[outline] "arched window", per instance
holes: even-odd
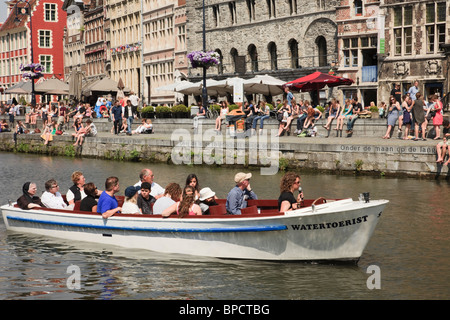
[[[275,0],[267,0],[267,2],[269,18],[276,17],[276,11]]]
[[[223,55],[220,49],[216,49],[215,52],[217,52],[220,56],[220,64],[218,66],[218,74],[223,74],[224,67],[223,66]]]
[[[295,39],[291,39],[288,43],[290,53],[291,61],[291,68],[295,69],[299,68],[299,58],[298,47],[298,43]]]
[[[249,17],[249,21],[251,21],[255,20],[255,0],[246,0],[247,4],[248,11]]]
[[[236,73],[236,57],[238,56],[238,52],[236,48],[232,48],[230,51],[230,54],[233,67],[233,68]]]
[[[277,62],[277,47],[275,43],[274,42],[270,42],[268,46],[268,51],[269,53],[271,70],[276,70],[278,69]]]
[[[256,47],[254,44],[250,44],[248,48],[248,53],[251,63],[251,71],[253,72],[257,72],[258,70],[258,56]]]
[[[319,66],[327,66],[327,44],[325,38],[322,36],[320,36],[316,38],[316,42],[318,55],[319,61]]]

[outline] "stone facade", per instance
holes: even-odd
[[[64,73],[65,79],[69,79],[72,75],[72,74],[77,72],[86,73],[85,56],[84,27],[84,16],[83,12],[84,8],[84,3],[77,2],[73,0],[66,0],[63,5],[63,10],[67,12],[67,26],[66,26],[63,40],[64,46]],[[87,4],[89,0],[84,0]]]
[[[406,92],[415,80],[419,80],[419,89],[426,97],[431,94],[438,93],[442,96],[449,92],[448,73],[448,56],[442,48],[450,43],[450,7],[448,1],[400,1],[385,0],[379,5],[385,17],[385,28],[386,50],[380,62],[379,81],[379,101],[387,101],[393,84],[397,82],[401,84],[402,91]]]
[[[220,53],[222,57],[222,65],[208,69],[208,76],[217,79],[222,79],[237,75],[244,78],[250,78],[257,74],[268,74],[286,81],[290,81],[318,70],[326,72],[336,63],[337,42],[336,7],[339,1],[321,1],[287,0],[271,1],[239,0],[232,1],[212,0],[207,2],[205,6],[206,24],[206,50],[214,50]],[[188,52],[203,49],[202,22],[202,0],[194,0],[187,3],[188,28]],[[201,77],[201,69],[190,69],[189,78],[194,81],[198,81]]]
[[[105,3],[109,21],[108,37],[111,57],[111,79],[118,82],[121,78],[126,88],[140,96],[141,96],[141,71],[142,67],[141,60],[142,49],[141,36],[141,0],[106,0]]]
[[[104,22],[104,13],[103,0],[96,1],[91,1],[87,11],[84,15],[85,45],[86,76],[86,81],[88,82],[104,78],[106,76],[105,63],[106,58],[105,47],[105,36],[103,28]]]
[[[156,90],[157,88],[177,82],[187,78],[186,25],[186,0],[161,0],[159,1],[144,1],[144,9],[143,13],[144,27],[144,68],[145,72],[144,93],[144,101],[148,104],[163,104],[172,105],[183,98],[182,95],[174,93],[173,90],[165,91]]]

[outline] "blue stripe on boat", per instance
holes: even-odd
[[[63,226],[85,228],[89,228],[107,230],[118,230],[135,231],[158,232],[182,232],[186,233],[195,232],[211,233],[228,232],[253,232],[274,231],[287,230],[287,225],[268,225],[249,227],[214,228],[203,229],[189,228],[182,229],[174,228],[140,228],[126,227],[104,226],[84,224],[68,223],[63,223],[50,221],[30,219],[23,218],[17,217],[12,217],[8,216],[7,218],[11,220],[26,222],[38,223],[42,224]]]

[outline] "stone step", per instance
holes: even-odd
[[[372,119],[360,119],[356,120],[353,130],[353,135],[363,137],[381,137],[385,135],[387,128],[387,123],[386,119]],[[152,121],[155,132],[167,134],[171,134],[178,129],[182,129],[193,133],[193,119],[177,119],[173,118],[161,119],[154,118]],[[334,120],[331,125],[330,133],[322,126],[327,123],[325,119],[321,119],[316,122],[319,136],[326,136],[335,137],[337,133],[333,129],[336,125]],[[99,132],[111,132],[114,123],[104,118],[102,119],[92,119],[96,126]],[[264,129],[269,130],[273,130],[274,134],[279,130],[279,122],[273,118],[269,118],[264,121]],[[215,119],[200,119],[202,132],[215,128]],[[228,127],[226,121],[223,120],[221,130],[222,134],[226,133]],[[131,129],[136,129],[141,123],[141,119],[135,119]],[[296,120],[290,125],[292,134],[296,129]],[[42,129],[42,120],[38,119],[36,126]],[[72,131],[71,125],[73,123],[71,119],[70,125],[66,125],[66,131]],[[346,136],[346,121],[344,124],[342,136]],[[15,119],[25,121],[25,116],[16,116]],[[395,137],[397,137],[397,127],[395,127],[392,134]],[[9,121],[7,115],[1,115],[0,119],[5,119]],[[428,128],[432,129],[432,124],[428,124]],[[260,127],[258,121],[257,129]],[[86,119],[82,119],[84,124]]]

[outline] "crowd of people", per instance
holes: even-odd
[[[28,133],[40,133],[45,145],[52,141],[54,135],[63,135],[65,130],[73,129],[74,133],[72,134],[75,146],[82,145],[85,137],[93,136],[97,136],[97,129],[92,119],[97,118],[109,118],[113,123],[111,132],[116,134],[125,133],[128,135],[146,133],[153,133],[153,126],[150,119],[142,119],[142,124],[135,130],[131,130],[134,119],[138,119],[138,107],[140,100],[132,91],[131,94],[120,97],[114,101],[109,98],[99,97],[94,105],[87,103],[69,104],[65,102],[59,102],[41,103],[34,106],[27,104],[22,106],[15,101],[8,104],[4,107],[4,112],[9,115],[9,123],[4,119],[1,121],[0,132],[9,132],[14,131],[15,142],[17,135]],[[20,109],[24,109],[25,121],[18,120],[15,125],[15,116],[20,115]],[[37,124],[37,119],[42,119],[42,126],[40,129]]]
[[[387,119],[387,130],[382,139],[391,139],[394,129],[398,125],[398,134],[400,139],[418,141],[420,136],[423,141],[427,141],[427,132],[428,124],[432,122],[434,134],[433,140],[438,140],[442,139],[441,134],[441,128],[444,124],[444,111],[443,104],[439,96],[435,94],[428,95],[426,102],[423,95],[419,90],[419,84],[416,80],[413,85],[403,96],[400,86],[397,82],[391,92],[388,104],[382,103],[387,109],[382,108]]]
[[[123,202],[116,197],[120,190],[119,178],[115,176],[106,177],[104,190],[99,190],[93,181],[86,183],[86,179],[81,171],[74,171],[71,176],[72,183],[64,197],[60,192],[59,183],[54,179],[50,179],[44,183],[45,190],[41,196],[37,196],[37,184],[33,182],[27,182],[23,185],[22,194],[17,200],[17,205],[22,209],[27,210],[40,207],[64,210],[76,210],[101,214],[104,220],[118,213],[125,214],[140,214],[161,215],[166,218],[175,213],[180,218],[190,215],[210,215],[210,207],[218,205],[216,193],[208,187],[201,188],[197,174],[188,174],[183,188],[177,182],[171,182],[164,188],[154,181],[154,174],[151,169],[145,168],[139,173],[139,182],[125,189]],[[241,210],[247,207],[248,200],[259,199],[250,185],[251,173],[238,172],[234,177],[234,185],[227,195],[225,205],[227,214],[234,215],[242,215]],[[283,212],[298,209],[303,198],[303,193],[300,188],[300,176],[294,172],[287,172],[280,182],[280,196],[278,200],[278,209]],[[300,191],[296,199],[292,193]]]
[[[215,193],[209,188],[200,189],[197,176],[191,173],[187,178],[184,189],[177,183],[170,183],[164,188],[154,181],[153,170],[145,168],[139,173],[139,181],[135,184],[126,188],[124,192],[124,202],[119,204],[119,200],[115,197],[120,190],[119,178],[113,176],[106,178],[104,191],[99,190],[93,182],[87,182],[82,172],[76,170],[71,176],[72,186],[69,187],[64,198],[60,192],[60,187],[57,181],[52,179],[45,182],[45,190],[40,197],[36,195],[37,185],[33,182],[26,182],[22,189],[22,196],[18,198],[17,203],[19,207],[26,210],[37,207],[42,207],[67,210],[77,210],[100,213],[106,219],[117,213],[128,214],[157,214],[167,216],[175,212],[181,216],[187,215],[197,215],[208,214],[210,206],[217,205]]]

